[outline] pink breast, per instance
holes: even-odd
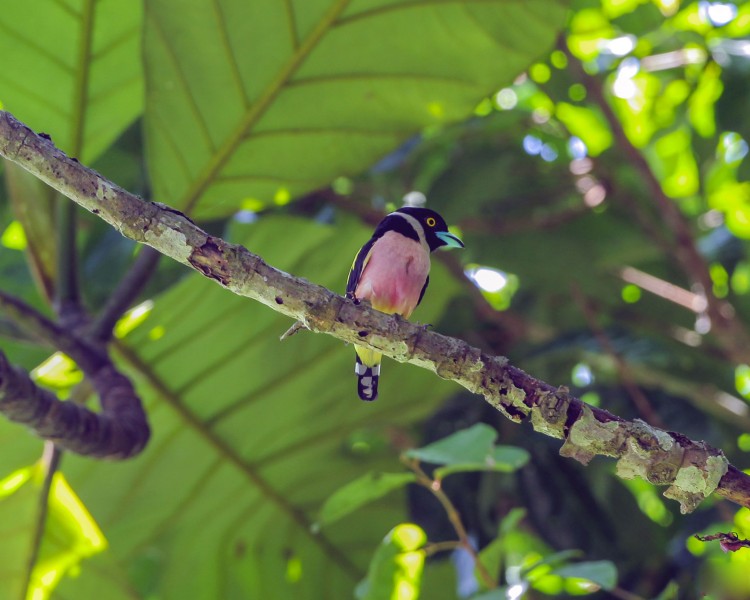
[[[387,232],[383,237],[376,241],[355,293],[358,298],[369,300],[375,309],[390,313],[397,313],[409,318],[416,305],[430,269],[430,254],[420,243],[393,232]]]

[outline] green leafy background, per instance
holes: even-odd
[[[515,361],[520,367],[627,418],[639,417],[720,447],[742,468],[750,450],[750,368],[729,361],[697,315],[621,279],[628,266],[688,290],[692,281],[675,261],[671,233],[652,204],[643,173],[623,146],[591,86],[601,82],[619,123],[681,213],[709,267],[715,294],[731,302],[742,324],[750,314],[748,138],[750,3],[649,0],[510,1],[502,0],[155,0],[141,3],[110,0],[5,0],[0,11],[0,104],[34,129],[49,134],[59,147],[134,192],[184,211],[212,232],[244,245],[277,267],[342,292],[348,267],[376,218],[416,189],[459,230],[468,247],[460,253],[435,255],[429,292],[413,318]],[[605,460],[583,468],[557,457],[558,444],[509,424],[481,402],[425,371],[386,361],[378,403],[356,400],[352,349],[324,336],[302,333],[279,343],[289,321],[163,260],[111,350],[124,371],[133,378],[148,410],[154,437],[143,455],[120,465],[64,455],[38,550],[41,442],[17,426],[0,420],[0,598],[148,598],[348,598],[359,594],[387,594],[401,522],[417,521],[431,542],[441,541],[443,511],[409,491],[359,490],[370,502],[321,528],[320,509],[333,493],[368,473],[399,473],[398,454],[482,421],[500,433],[494,456],[510,473],[458,473],[450,463],[443,487],[483,546],[482,559],[504,587],[476,598],[503,597],[514,582],[528,595],[576,595],[602,588],[646,598],[747,596],[747,559],[686,540],[697,531],[733,530],[750,537],[749,512],[711,501],[686,518],[645,482],[616,480]],[[56,282],[54,193],[10,164],[0,166],[0,286],[46,312]],[[102,222],[82,213],[78,241],[85,303],[99,310],[138,250]],[[0,318],[0,344],[13,362],[34,370],[65,396],[76,374],[4,317]],[[456,598],[456,574],[448,561],[430,559],[410,581],[428,599]],[[496,291],[479,290],[461,274],[464,269],[498,269],[507,285]],[[633,385],[647,397],[646,406],[633,401]]]

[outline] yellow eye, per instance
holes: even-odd
[[[432,217],[428,217],[426,220],[427,225],[431,227],[434,227],[436,224],[436,219]]]

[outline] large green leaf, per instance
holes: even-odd
[[[251,2],[244,0],[154,0],[147,3],[144,36],[147,83],[146,126],[150,171],[155,194],[161,201],[205,218],[226,215],[244,205],[251,208],[270,202],[284,203],[341,175],[358,173],[425,126],[440,124],[468,117],[481,98],[508,83],[552,43],[565,17],[563,3],[549,0],[418,1],[404,0],[270,0]]]
[[[141,3],[115,0],[4,0],[0,14],[0,55],[3,67],[0,71],[0,104],[34,129],[47,132],[61,149],[87,163],[93,162],[142,111],[143,80],[139,50],[142,14]]]
[[[335,490],[369,470],[393,469],[398,463],[395,450],[361,455],[347,441],[360,430],[370,430],[385,438],[390,427],[407,424],[425,415],[455,389],[452,385],[421,369],[388,361],[383,368],[380,400],[370,404],[357,400],[353,350],[329,337],[303,332],[281,343],[278,336],[291,324],[288,319],[197,276],[191,276],[157,300],[151,313],[123,342],[124,364],[137,382],[149,412],[154,437],[143,455],[124,464],[107,464],[67,455],[63,470],[109,540],[109,552],[84,564],[81,577],[64,582],[59,598],[100,598],[90,590],[89,563],[115,587],[122,576],[139,595],[165,598],[346,598],[365,574],[372,550],[392,526],[404,519],[402,497],[395,493],[316,533],[310,529],[325,499]],[[277,266],[342,291],[351,257],[369,233],[362,227],[337,228],[289,218],[265,218],[246,228],[244,242]],[[443,270],[435,267],[430,288],[415,318],[436,323],[459,286]],[[357,232],[342,237],[342,230]]]

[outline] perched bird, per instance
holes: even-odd
[[[378,225],[371,238],[358,252],[349,274],[346,292],[347,297],[356,300],[368,300],[375,309],[389,314],[396,313],[408,318],[421,301],[429,282],[430,253],[442,246],[461,248],[465,245],[461,240],[450,232],[443,218],[436,212],[427,208],[404,207],[386,216]],[[361,400],[371,401],[377,398],[382,353],[355,345],[356,357],[355,372],[358,378],[358,393]]]

